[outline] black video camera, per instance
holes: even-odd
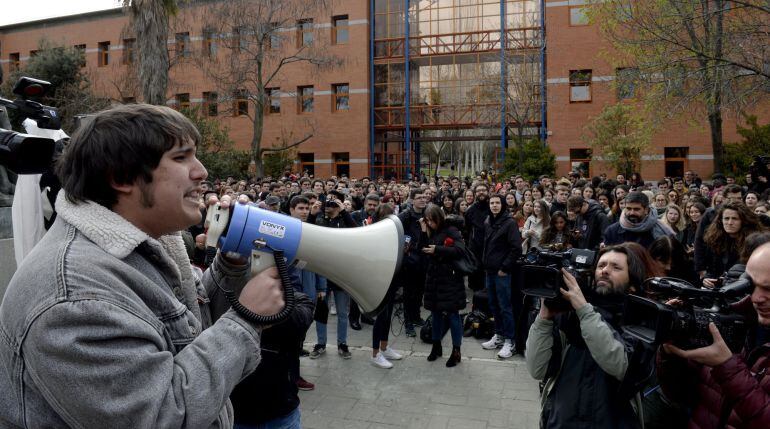
[[[658,277],[648,279],[645,283],[647,291],[663,299],[677,297],[685,302],[683,307],[673,307],[648,298],[632,295],[627,295],[622,325],[625,332],[647,344],[657,345],[670,341],[679,348],[690,349],[705,347],[713,343],[713,339],[708,327],[709,323],[713,322],[732,351],[739,352],[745,343],[748,330],[748,322],[744,316],[731,312],[728,305],[728,301],[750,294],[753,286],[749,278],[745,276],[719,289],[696,288],[686,281],[674,278]]]
[[[562,268],[566,268],[576,279],[580,287],[585,291],[590,286],[593,275],[593,266],[595,262],[596,252],[585,249],[570,249],[563,251],[555,251],[546,249],[532,248],[521,260],[523,280],[522,293],[531,296],[545,298],[545,304],[549,309],[557,311],[565,311],[571,308],[569,302],[562,297],[561,289],[566,287],[563,280]]]
[[[39,128],[58,130],[61,126],[61,121],[56,109],[26,98],[31,97],[38,97],[44,95],[49,89],[51,84],[49,82],[22,76],[13,88],[14,93],[21,97],[12,101],[0,97],[0,165],[5,166],[16,174],[36,174],[45,172],[51,165],[57,146],[55,141],[51,139],[19,133],[11,130],[11,126],[7,113],[7,109],[13,109],[23,118],[28,118],[36,121]]]

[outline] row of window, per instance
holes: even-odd
[[[346,44],[349,40],[349,20],[347,15],[332,16],[331,40],[332,44]],[[296,43],[298,48],[313,45],[315,37],[313,19],[303,19],[296,22]],[[209,57],[217,56],[217,43],[223,38],[213,30],[204,28],[202,40],[203,54]],[[192,44],[189,32],[175,33],[175,54],[177,58],[189,58],[192,53]],[[237,27],[232,29],[232,46],[242,50],[248,49],[248,41],[245,36],[252,31],[245,27]],[[136,43],[136,38],[123,39],[122,64],[131,64],[135,61]],[[104,41],[97,44],[98,58],[97,63],[99,67],[110,65],[111,61],[110,49],[111,41]],[[280,30],[276,23],[272,28],[268,42],[268,49],[278,49],[280,45]],[[20,53],[9,53],[11,71],[18,69],[20,65]],[[80,44],[74,46],[85,54],[86,44]],[[30,51],[30,56],[35,57],[37,50]]]
[[[332,111],[343,111],[350,110],[350,91],[348,83],[332,84],[331,99],[331,105]],[[313,113],[315,105],[315,92],[313,86],[298,86],[297,91],[297,113]],[[248,90],[236,90],[232,96],[232,116],[249,115]],[[265,114],[281,114],[281,92],[280,88],[265,88],[267,99],[265,110]],[[202,113],[208,116],[217,116],[219,112],[219,97],[217,92],[203,92]],[[190,108],[191,104],[189,93],[180,93],[175,95],[176,107],[180,109]],[[123,102],[134,102],[135,98],[126,98]]]
[[[664,165],[666,177],[682,177],[688,166],[689,147],[664,147]],[[581,171],[586,177],[590,177],[594,174],[591,170],[592,150],[587,148],[574,148],[569,150],[570,165],[571,171]]]

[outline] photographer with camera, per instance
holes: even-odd
[[[746,274],[753,284],[752,294],[734,306],[736,310],[745,310],[754,314],[759,325],[756,335],[749,335],[746,345],[740,352],[733,353],[717,327],[713,323],[708,326],[714,341],[711,345],[690,350],[683,350],[671,344],[664,344],[658,368],[658,377],[667,396],[681,400],[693,407],[690,424],[690,428],[767,428],[770,424],[770,378],[766,375],[770,367],[770,338],[767,333],[770,326],[770,266],[767,262],[770,258],[770,242],[757,247],[746,264]]]
[[[602,240],[603,232],[609,225],[608,219],[600,205],[592,200],[587,200],[579,195],[569,197],[567,204],[568,210],[576,216],[576,233],[574,238],[577,242],[576,247],[584,249],[597,250]]]
[[[562,269],[564,286],[561,290],[562,297],[569,302],[571,310],[565,313],[549,308],[546,300],[541,301],[540,313],[531,327],[527,341],[526,363],[529,372],[534,378],[545,382],[542,398],[541,428],[571,427],[576,421],[590,428],[641,428],[641,416],[637,415],[640,401],[638,393],[641,384],[651,372],[652,350],[640,342],[625,335],[619,324],[625,295],[639,291],[645,276],[645,269],[641,260],[624,246],[605,247],[600,253],[590,297],[593,304],[588,302],[575,277],[566,269]]]

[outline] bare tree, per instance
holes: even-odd
[[[263,147],[264,116],[270,107],[266,88],[279,87],[281,82],[294,67],[308,67],[315,73],[341,66],[342,60],[328,52],[329,37],[320,37],[323,26],[313,22],[312,17],[325,16],[324,12],[329,10],[332,0],[305,1],[301,0],[231,0],[206,3],[199,9],[204,23],[204,51],[198,62],[205,74],[215,82],[225,101],[233,101],[230,110],[237,109],[236,113],[247,117],[252,125],[250,147],[252,161],[256,167],[256,174],[260,176],[264,174],[262,158],[264,153],[290,149],[310,139],[313,134],[314,125],[311,118],[306,121],[306,132],[292,141],[279,147]],[[237,100],[248,103],[248,108],[244,109]]]
[[[664,0],[656,1],[608,0],[594,3],[589,14],[615,48],[613,55],[608,59],[618,67],[627,67],[617,85],[627,95],[640,96],[664,119],[675,114],[701,112],[706,116],[710,129],[715,171],[720,171],[724,152],[722,123],[724,112],[740,111],[766,96],[770,78],[768,38],[770,21],[770,11],[765,0],[741,0],[737,2],[725,0]],[[639,89],[634,95],[634,85]]]

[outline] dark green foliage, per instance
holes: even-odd
[[[517,166],[519,159],[518,147],[513,147],[506,150],[503,165],[503,177],[508,177],[519,174],[523,176],[526,180],[530,181],[544,174],[552,177],[555,173],[555,156],[547,145],[543,143],[538,139],[532,139],[526,141],[523,146],[524,156],[523,168],[519,172]]]
[[[741,176],[747,173],[754,156],[759,155],[770,155],[770,124],[759,125],[757,117],[753,115],[744,115],[747,124],[746,128],[738,124],[737,129],[738,134],[742,137],[742,141],[731,143],[725,143],[725,152],[723,162],[723,171],[727,173],[732,173],[737,176]]]

